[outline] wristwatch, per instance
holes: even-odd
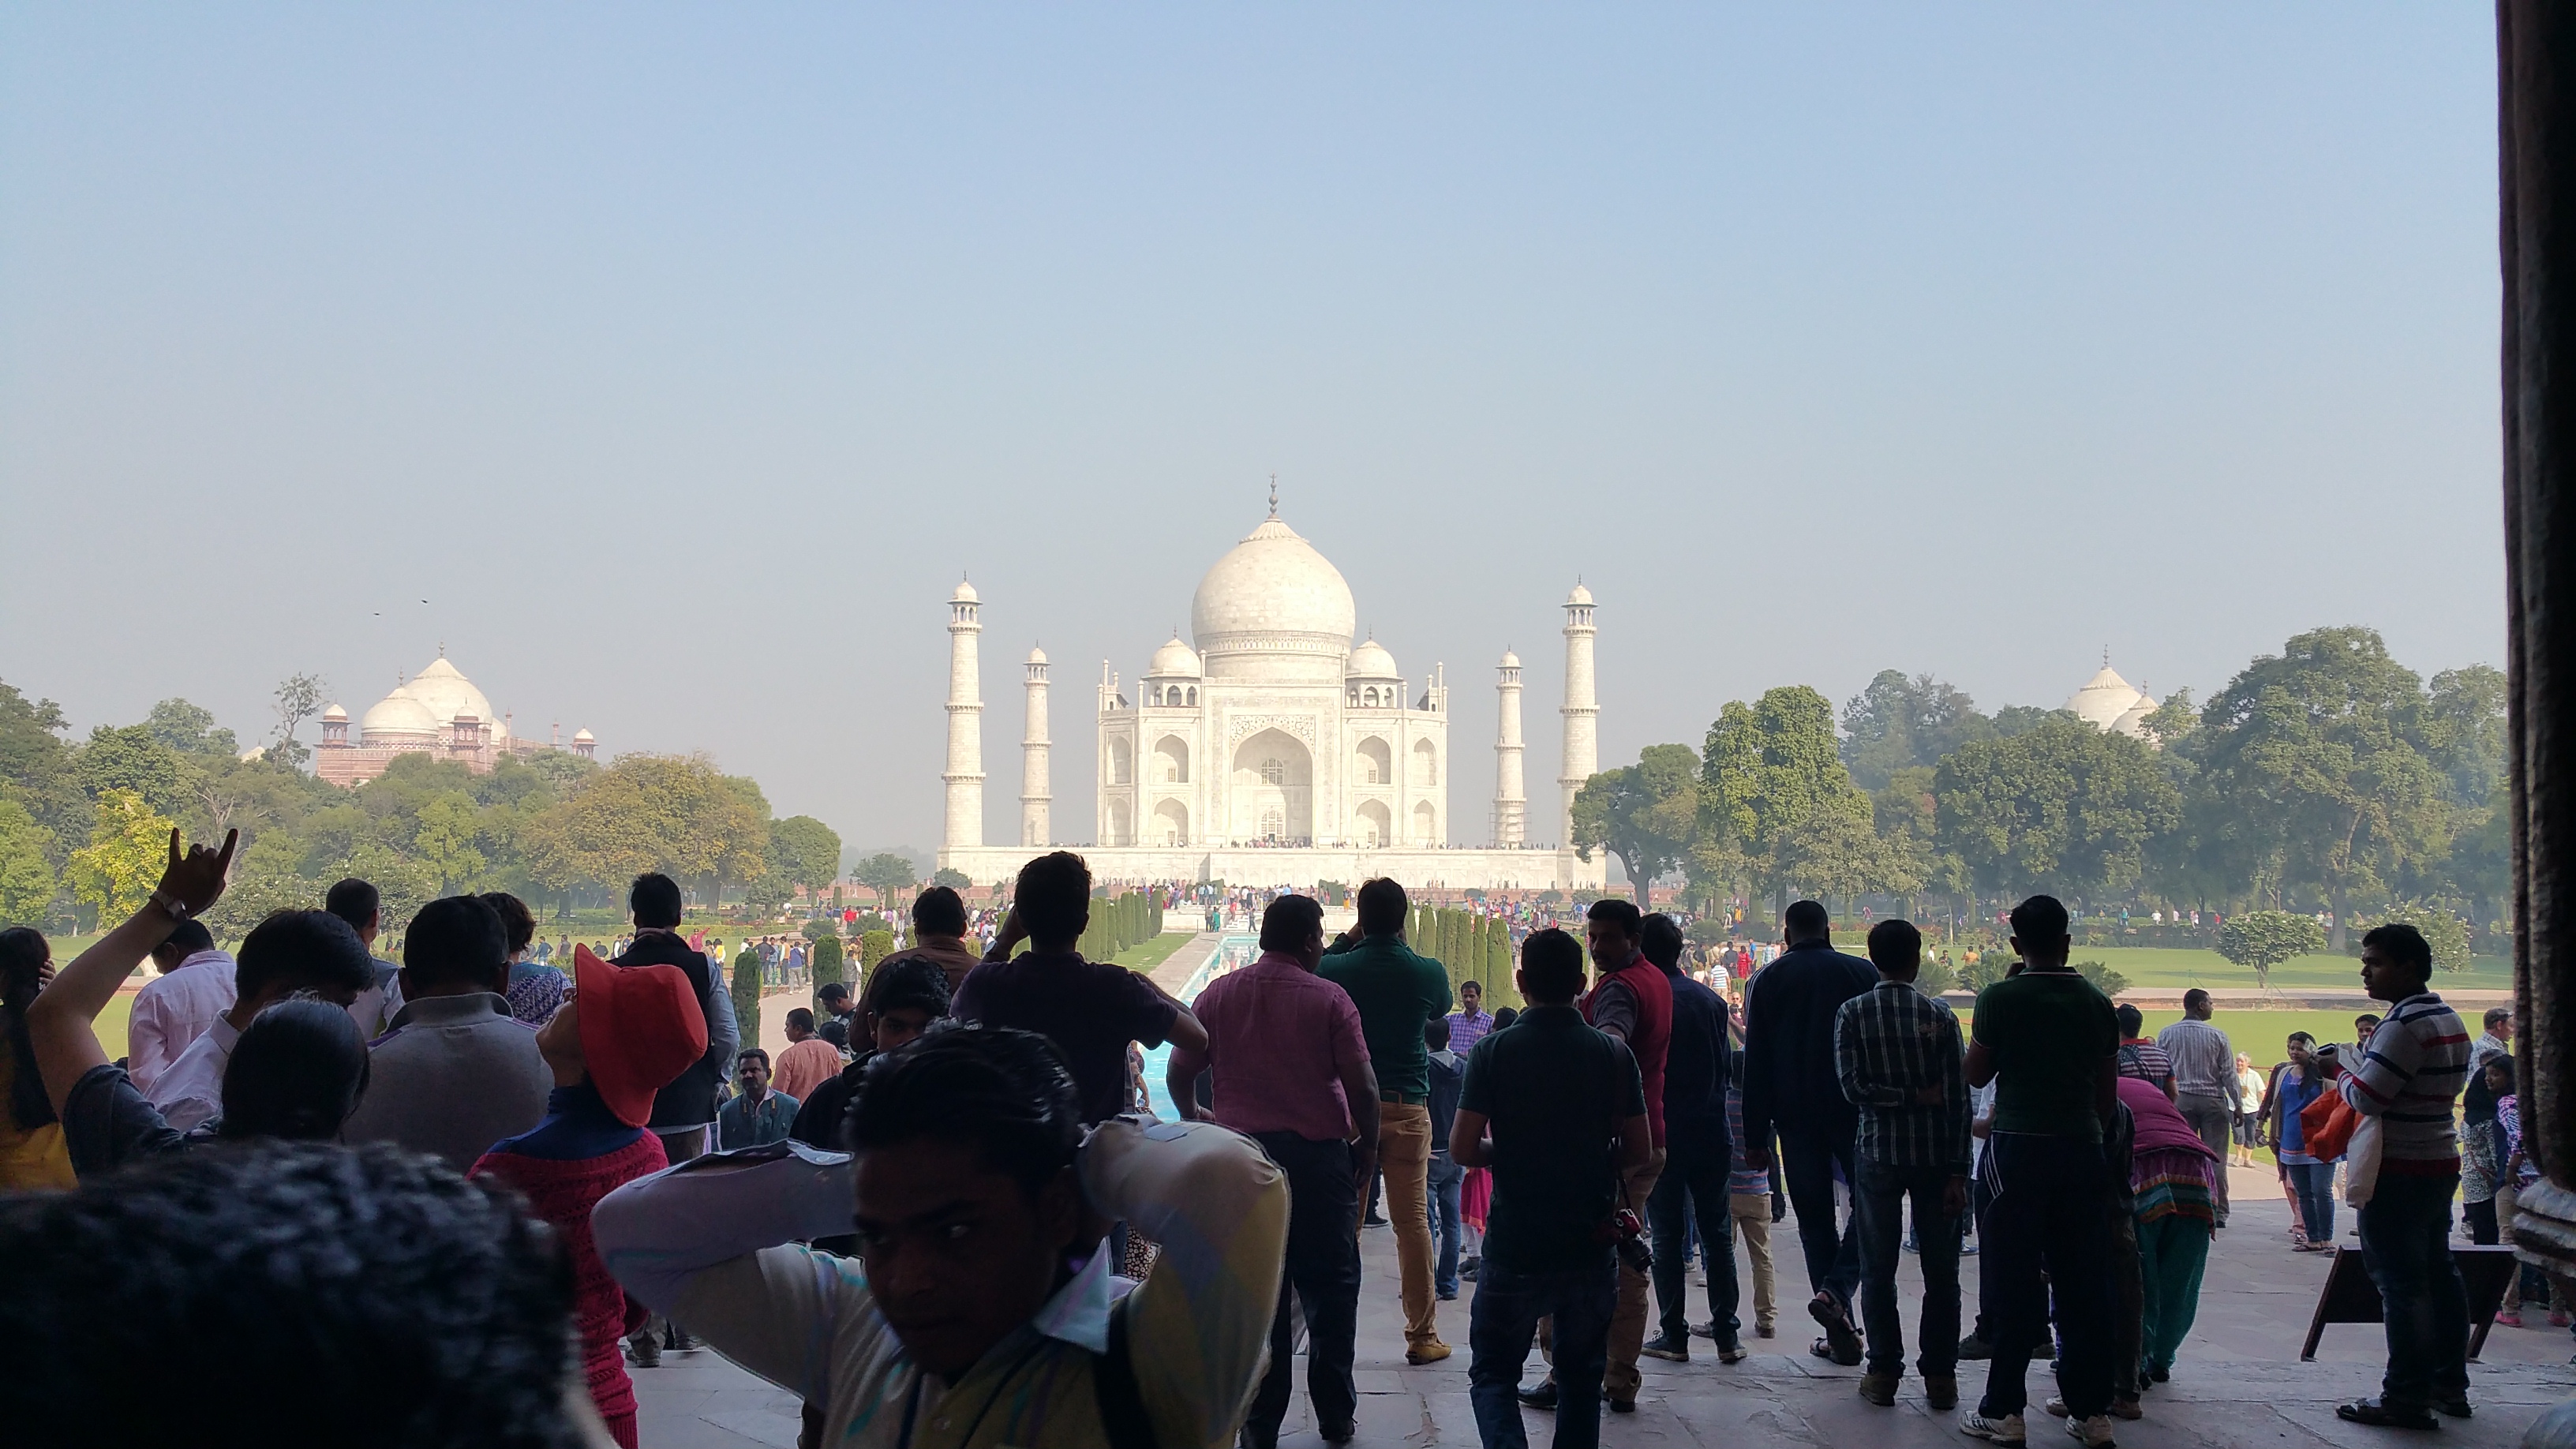
[[[192,912],[185,902],[156,887],[148,899],[148,903],[158,907],[168,914],[174,922],[183,922],[190,918]]]

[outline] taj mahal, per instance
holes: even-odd
[[[1602,889],[1606,857],[1581,860],[1568,845],[1573,797],[1598,767],[1593,595],[1578,583],[1564,604],[1566,655],[1562,765],[1551,843],[1531,841],[1522,770],[1521,661],[1506,650],[1495,669],[1499,718],[1485,846],[1453,847],[1451,719],[1444,668],[1410,681],[1374,637],[1355,639],[1356,601],[1340,570],[1278,516],[1274,492],[1270,515],[1206,571],[1193,597],[1189,640],[1176,635],[1153,652],[1132,693],[1105,661],[1095,695],[1097,780],[1087,861],[1103,881],[1216,880],[1245,885],[1300,885],[1391,876],[1411,885],[1467,889]],[[1025,701],[1019,842],[985,844],[979,652],[981,596],[963,581],[949,599],[950,671],[944,836],[937,863],[987,885],[1009,880],[1033,853],[1053,846],[1048,657],[1033,647],[1022,664]]]

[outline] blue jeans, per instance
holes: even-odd
[[[2456,1172],[2432,1177],[2382,1172],[2358,1216],[2364,1263],[2381,1296],[2388,1352],[2382,1399],[2392,1407],[2421,1408],[2466,1396],[2467,1306],[2464,1285],[2449,1246],[2450,1201],[2458,1188]]]
[[[2335,1203],[2332,1188],[2335,1165],[2328,1163],[2293,1163],[2282,1164],[2291,1188],[2297,1199],[2307,1239],[2311,1242],[2331,1244],[2334,1238]]]
[[[1434,1150],[1427,1166],[1426,1216],[1435,1242],[1434,1290],[1442,1297],[1455,1297],[1460,1287],[1459,1269],[1462,1237],[1462,1212],[1461,1199],[1465,1170],[1451,1161],[1445,1149]]]
[[[1867,1347],[1867,1366],[1872,1372],[1901,1373],[1904,1362],[1903,1337],[1895,1283],[1905,1200],[1910,1197],[1924,1290],[1921,1314],[1918,1371],[1926,1377],[1955,1374],[1960,1315],[1958,1226],[1943,1205],[1944,1190],[1954,1175],[1950,1167],[1901,1167],[1862,1161],[1853,1199],[1862,1261],[1861,1307]]]
[[[1470,1317],[1470,1398],[1484,1449],[1527,1449],[1516,1394],[1540,1318],[1553,1315],[1552,1357],[1558,1396],[1554,1441],[1555,1449],[1597,1449],[1603,1380],[1607,1365],[1609,1331],[1617,1296],[1617,1267],[1605,1248],[1598,1265],[1579,1270],[1529,1273],[1498,1266],[1489,1252],[1481,1265]]]
[[[2060,1394],[2075,1420],[2107,1413],[2113,1388],[2115,1298],[2111,1276],[2112,1242],[2110,1184],[2101,1145],[2070,1137],[1997,1131],[1991,1138],[1981,1173],[1991,1192],[1982,1260],[1996,1297],[1985,1304],[1993,1333],[1988,1384],[1978,1410],[1987,1419],[2023,1413],[2027,1405],[2026,1376],[2034,1344],[2043,1342],[2053,1294],[2060,1347],[2057,1375]]]
[[[1672,1135],[1666,1166],[1645,1204],[1655,1258],[1652,1276],[1662,1335],[1669,1345],[1686,1346],[1689,1341],[1686,1273],[1690,1242],[1696,1237],[1706,1266],[1706,1289],[1717,1345],[1727,1349],[1739,1344],[1735,1312],[1739,1296],[1733,1251],[1729,1185],[1730,1145],[1722,1133],[1713,1141],[1688,1142],[1680,1131]]]

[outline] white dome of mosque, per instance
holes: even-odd
[[[1177,629],[1172,638],[1156,650],[1149,663],[1148,676],[1182,676],[1197,677],[1202,673],[1198,655],[1180,638]]]
[[[2111,668],[2106,660],[2100,671],[2083,685],[2062,707],[2099,728],[2110,731],[2144,696]]]
[[[1347,676],[1373,678],[1402,678],[1391,653],[1372,638],[1359,645],[1352,651],[1345,672]]]
[[[2108,726],[2109,731],[2142,740],[2150,739],[2146,718],[2159,707],[2159,702],[2141,690],[2137,701]]]
[[[1034,645],[1024,661],[1029,664],[1045,664],[1049,661],[1042,648]]]
[[[1507,649],[1506,653],[1502,656],[1499,667],[1506,668],[1521,668],[1522,662],[1517,654]]]
[[[952,594],[951,602],[979,602],[979,595],[970,583],[961,578],[961,581]]]
[[[578,729],[572,739],[577,743],[595,743],[594,734],[586,728]]]
[[[335,702],[326,708],[321,717],[324,722],[344,723],[349,719],[349,715],[343,706]]]
[[[1586,586],[1578,582],[1570,594],[1567,603],[1571,605],[1589,605],[1595,602],[1593,596]]]
[[[360,724],[362,738],[429,737],[439,733],[440,722],[427,705],[410,693],[408,686],[399,686],[365,712]]]
[[[1209,673],[1311,673],[1338,680],[1356,623],[1356,604],[1346,580],[1330,562],[1274,514],[1217,561],[1203,577],[1193,598],[1191,634],[1198,650],[1210,660]],[[1273,662],[1239,670],[1220,662],[1230,656],[1266,656]],[[1313,663],[1293,665],[1287,661],[1298,655]],[[1322,659],[1330,661],[1329,673],[1319,670]]]
[[[480,721],[493,722],[495,718],[488,699],[442,654],[402,688],[423,705],[436,725],[443,727],[459,715],[471,715]]]

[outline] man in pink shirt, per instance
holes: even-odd
[[[1207,1048],[1192,1052],[1175,1043],[1166,1082],[1183,1118],[1211,1120],[1253,1137],[1289,1180],[1291,1207],[1280,1296],[1272,1325],[1270,1362],[1242,1432],[1246,1449],[1273,1449],[1292,1394],[1293,1328],[1289,1306],[1291,1289],[1303,1305],[1309,1338],[1309,1392],[1321,1438],[1338,1445],[1355,1434],[1356,1392],[1353,1371],[1361,1266],[1357,1241],[1361,1188],[1374,1170],[1379,1126],[1377,1091],[1357,1008],[1343,988],[1315,974],[1325,949],[1320,906],[1310,896],[1282,895],[1265,911],[1256,961],[1207,985],[1191,1008],[1207,1032]],[[1211,1107],[1197,1106],[1196,1080],[1204,1069],[1212,1074]]]
[[[236,1003],[235,962],[229,954],[216,948],[207,928],[195,920],[181,921],[169,940],[150,954],[161,974],[141,988],[130,1011],[128,1030],[128,1075],[137,1089],[148,1094],[154,1081],[207,1029]]]

